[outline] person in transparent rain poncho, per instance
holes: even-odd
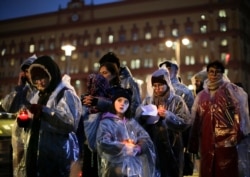
[[[204,84],[204,90],[198,93],[192,108],[192,116],[194,120],[190,136],[188,151],[197,154],[199,151],[200,157],[200,166],[199,177],[229,177],[250,176],[244,170],[243,163],[241,163],[242,153],[246,156],[248,152],[243,148],[237,149],[238,147],[250,132],[250,127],[247,94],[242,88],[230,82],[228,78],[224,74],[225,68],[220,61],[215,61],[208,64],[206,68],[208,78]],[[245,168],[249,170],[249,166]]]
[[[47,177],[51,176],[66,177],[72,176],[72,172],[71,167],[75,167],[79,158],[79,148],[77,138],[75,133],[82,112],[82,108],[80,100],[75,91],[73,86],[70,83],[70,78],[67,74],[62,78],[60,70],[58,66],[50,56],[40,56],[32,63],[28,71],[30,75],[31,84],[35,86],[38,91],[29,101],[25,106],[27,110],[30,120],[29,124],[25,124],[26,133],[27,135],[24,142],[24,152],[17,170],[15,176],[20,177]],[[21,126],[20,122],[17,126]],[[60,100],[58,97],[60,94]],[[22,122],[21,120],[22,126],[24,126]]]
[[[162,177],[182,177],[183,161],[183,151],[182,132],[186,130],[191,124],[192,120],[190,120],[190,113],[186,104],[183,98],[175,94],[174,88],[173,88],[170,80],[168,70],[161,68],[152,73],[151,82],[147,83],[151,85],[152,92],[149,91],[148,95],[143,101],[141,105],[137,108],[136,113],[136,118],[141,125],[145,128],[149,134],[155,146],[157,154],[157,162],[156,166]]]
[[[139,124],[136,120],[130,117],[130,110],[131,98],[132,94],[130,90],[125,89],[121,88],[117,88],[113,93],[112,101],[112,105],[110,111],[103,114],[98,128],[97,135],[97,150],[99,155],[101,159],[101,165],[99,169],[100,171],[101,177],[153,177],[155,170],[155,151],[153,143],[150,138],[148,134]]]

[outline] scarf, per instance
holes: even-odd
[[[222,85],[223,82],[223,78],[220,79],[214,82],[212,82],[208,80],[207,82],[207,86],[209,91],[214,91],[218,89],[220,85]]]

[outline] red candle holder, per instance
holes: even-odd
[[[21,109],[18,114],[17,118],[17,122],[19,127],[26,127],[28,126],[30,122],[30,118],[29,118],[27,109],[25,108],[21,108]]]

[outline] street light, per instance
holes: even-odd
[[[73,51],[77,48],[76,47],[72,45],[68,44],[64,45],[63,46],[62,44],[61,49],[65,51],[66,61],[65,63],[66,67],[65,65],[66,70],[66,74],[68,74],[69,76],[70,63],[72,52]]]
[[[190,43],[190,40],[187,38],[178,38],[178,39],[174,41],[170,40],[167,40],[165,43],[166,47],[171,48],[169,47],[174,47],[175,51],[175,58],[177,62],[180,66],[181,62],[180,51],[180,41],[181,39],[181,43],[186,46],[187,45],[191,44]]]

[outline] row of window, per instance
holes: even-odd
[[[34,38],[31,38],[30,41],[22,41],[17,45],[13,39],[9,45],[6,45],[4,41],[0,46],[1,52],[1,56],[4,56],[6,54],[25,53],[27,50],[31,53],[38,51],[42,52],[47,49],[52,50],[56,49],[56,41],[55,36],[51,36],[46,46],[46,41],[43,36],[39,41],[35,41]],[[66,38],[63,33],[59,40],[60,46],[64,44],[65,42],[70,41],[71,44],[77,46],[87,46],[91,44],[91,36],[88,31],[85,31],[83,35],[80,36],[76,34],[72,35]],[[100,45],[106,43],[111,44],[115,42],[115,38],[114,31],[109,27],[106,33],[105,40],[102,36],[102,33],[98,28],[94,34],[94,45]],[[219,27],[219,31],[225,32],[228,28],[226,14],[226,10],[220,10],[218,16],[219,16],[218,23]],[[172,23],[170,26],[170,32],[171,30],[170,38],[179,38],[180,34],[179,24],[173,19]],[[201,21],[199,21],[199,28],[200,33],[208,33],[208,22],[206,19],[205,15],[201,15]],[[160,21],[157,27],[158,35],[157,33],[158,38],[167,38],[166,32],[166,28],[162,21]],[[189,35],[193,33],[193,29],[194,23],[188,17],[184,25],[185,29],[185,35]],[[147,22],[144,28],[144,40],[148,40],[152,39],[152,26]],[[139,28],[134,24],[131,30],[131,41],[135,41],[139,40]],[[122,25],[118,32],[118,38],[117,42],[123,42],[127,40],[126,31]],[[26,48],[26,44],[28,44],[28,49]],[[204,43],[205,48],[206,43]]]

